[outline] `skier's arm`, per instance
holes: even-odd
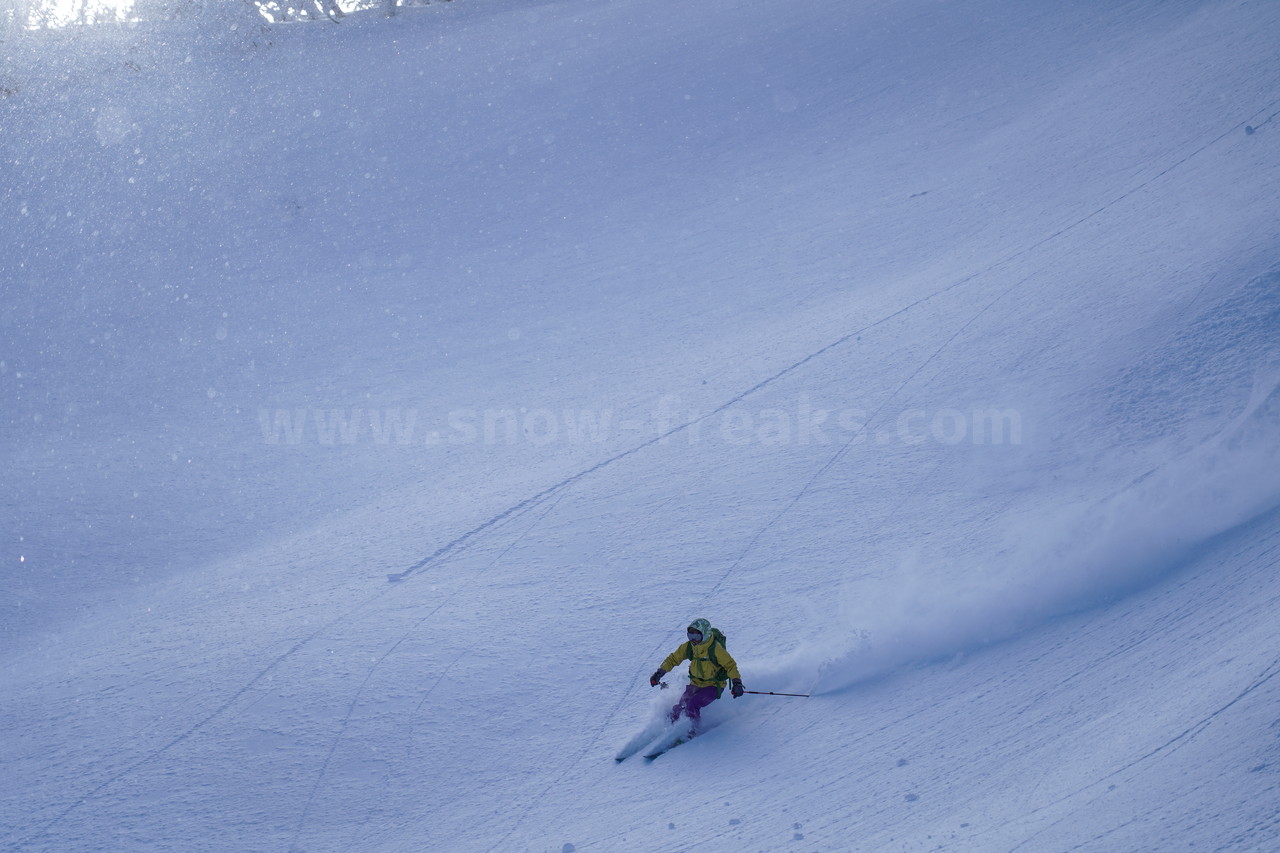
[[[672,671],[678,665],[689,658],[689,643],[684,643],[678,649],[666,657],[660,666],[660,668],[668,672]]]

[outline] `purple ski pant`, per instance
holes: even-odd
[[[700,720],[700,713],[702,709],[720,697],[722,689],[716,686],[698,687],[690,683],[685,689],[679,701],[668,714],[668,718],[671,723],[675,723],[682,713],[691,721],[692,727],[696,730]]]

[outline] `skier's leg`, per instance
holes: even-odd
[[[682,713],[687,713],[688,709],[688,704],[691,698],[695,693],[697,689],[691,684],[686,686],[679,701],[671,709],[668,715],[668,721],[673,724],[678,720]]]
[[[697,733],[700,725],[700,716],[701,710],[720,697],[721,688],[711,686],[693,689],[690,684],[691,692],[685,696],[685,711],[692,724],[691,734]]]

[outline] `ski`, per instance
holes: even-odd
[[[618,752],[615,756],[615,762],[621,763],[650,745],[660,735],[664,732],[668,725],[662,721],[657,721],[647,726],[641,731],[630,739]]]
[[[672,724],[662,717],[658,717],[635,734],[613,757],[613,761],[621,763],[654,742],[658,738],[665,738]]]
[[[672,749],[692,739],[696,735],[686,730],[677,730],[670,733],[653,743],[645,753],[644,758],[646,762],[651,762]]]

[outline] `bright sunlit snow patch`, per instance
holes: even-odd
[[[88,24],[108,22],[125,22],[137,19],[133,15],[135,0],[46,0],[37,6],[26,24],[31,28],[58,28],[76,24]]]

